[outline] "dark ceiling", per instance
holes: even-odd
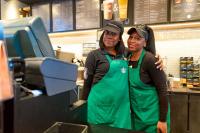
[[[18,0],[20,1],[27,4],[31,4],[41,2],[49,2],[53,0]]]

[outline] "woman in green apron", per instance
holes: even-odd
[[[101,35],[99,44],[100,48],[96,50],[90,52],[87,57],[85,64],[84,81],[82,100],[87,100],[88,105],[87,110],[87,119],[88,123],[95,124],[101,124],[113,127],[131,129],[131,124],[130,101],[129,97],[128,76],[128,62],[124,58],[125,49],[124,44],[122,39],[122,35],[124,30],[123,26],[120,22],[114,21],[109,21],[103,29],[103,34]],[[163,63],[160,59],[157,66]]]
[[[87,101],[88,109],[87,115],[87,119],[88,123],[95,124],[101,124],[113,127],[131,129],[131,121],[130,102],[129,98],[128,75],[128,64],[126,60],[124,60],[124,53],[125,47],[122,39],[122,35],[124,30],[123,25],[119,22],[115,21],[111,21],[102,29],[104,30],[99,43],[100,48],[89,53],[85,65],[83,95],[82,99]]]
[[[164,72],[157,69],[155,65],[156,59],[153,53],[155,53],[155,46],[153,32],[151,28],[144,26],[139,26],[131,28],[128,32],[129,36],[128,41],[128,46],[131,53],[129,60],[129,74],[130,96],[132,116],[132,130],[144,131],[147,133],[170,133],[170,111],[168,103],[167,93],[166,76]],[[151,52],[147,52],[145,49],[149,50]]]

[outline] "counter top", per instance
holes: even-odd
[[[192,89],[185,87],[181,87],[177,88],[172,88],[167,91],[170,93],[185,93],[196,94],[200,94],[200,88],[199,86],[199,90]],[[79,80],[76,82],[78,84],[76,85],[83,86],[83,84],[84,80]]]
[[[167,91],[170,93],[185,93],[196,94],[200,94],[200,90],[195,90],[185,87],[182,87],[178,88],[173,88]]]
[[[89,126],[88,131],[88,133],[145,133],[141,131],[135,131],[126,129],[118,128],[111,127],[103,125],[87,125]]]

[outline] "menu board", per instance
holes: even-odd
[[[171,0],[171,21],[182,21],[195,20],[200,19],[200,0]]]
[[[50,14],[49,3],[46,3],[42,4],[34,4],[32,7],[32,16],[38,16],[42,18],[40,19],[42,19],[44,24],[47,31],[48,32],[50,32]]]
[[[72,0],[54,0],[52,5],[52,9],[53,25],[53,32],[63,31],[72,30],[73,30],[73,5]]]
[[[99,0],[76,0],[76,29],[82,29],[99,28],[100,26],[100,4]]]
[[[145,24],[158,23],[167,22],[167,10],[168,0],[134,0],[134,24]]]
[[[91,51],[96,49],[97,48],[97,44],[95,43],[83,43],[82,47],[83,45],[83,57],[87,57],[88,53],[91,52]]]

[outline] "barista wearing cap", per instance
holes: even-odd
[[[122,39],[122,35],[124,31],[124,28],[121,22],[115,21],[109,21],[103,29],[103,34],[101,35],[99,44],[100,48],[89,53],[85,65],[84,80],[83,95],[82,100],[88,100],[87,115],[87,121],[92,124],[101,124],[113,127],[131,129],[131,125],[130,102],[129,98],[128,75],[128,64],[126,60],[124,60],[124,53],[125,47]]]
[[[155,53],[155,41],[153,31],[150,27],[144,26],[137,26],[128,30],[129,37],[127,43],[128,43],[128,47],[131,53],[129,60],[129,76],[130,92],[130,96],[132,115],[132,126],[133,130],[145,131],[147,133],[165,133],[170,132],[170,113],[168,105],[167,91],[166,76],[163,70],[158,70],[154,64],[157,60],[154,55]]]

